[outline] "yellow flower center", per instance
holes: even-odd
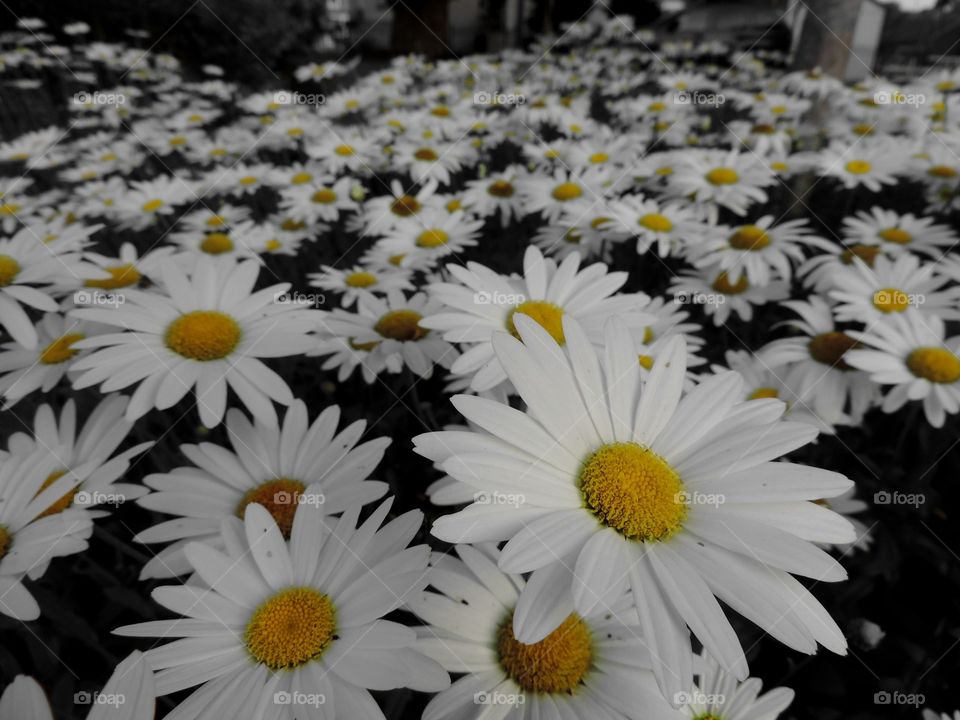
[[[313,178],[313,174],[306,172],[300,172],[293,175],[291,179],[291,184],[296,185],[301,185],[310,182]]]
[[[320,204],[331,204],[337,200],[337,194],[332,190],[328,188],[323,188],[313,193],[311,197],[312,202]]]
[[[59,364],[67,361],[74,357],[79,351],[70,348],[74,343],[82,339],[86,336],[81,333],[69,333],[63,335],[49,344],[41,353],[39,360],[42,364],[50,365]]]
[[[414,152],[414,156],[417,160],[422,161],[432,162],[437,160],[439,156],[432,148],[419,148]]]
[[[352,338],[348,342],[350,347],[355,350],[365,351],[369,352],[379,345],[381,341],[359,342]]]
[[[277,478],[261,484],[247,491],[243,496],[236,510],[236,516],[242,519],[248,504],[255,503],[264,506],[274,519],[285,539],[289,539],[298,503],[298,497],[306,490],[306,485],[298,480],[287,478]]]
[[[305,227],[305,222],[293,220],[288,218],[283,221],[280,226],[282,230],[289,232],[293,232],[301,230]]]
[[[874,126],[864,123],[858,123],[853,126],[852,130],[856,135],[861,136],[868,136],[874,134]]]
[[[12,534],[4,525],[0,525],[0,561],[4,558],[12,545],[12,541],[13,539]]]
[[[187,142],[187,138],[182,135],[178,135],[170,138],[169,142],[170,146],[176,147],[185,145]]]
[[[747,278],[745,274],[741,274],[738,280],[735,284],[731,283],[726,272],[720,272],[712,284],[712,288],[718,292],[728,295],[734,295],[743,293],[748,289],[749,285]]]
[[[445,206],[446,210],[451,213],[455,212],[460,209],[462,205],[459,199],[454,198],[447,202]]]
[[[445,117],[450,116],[451,112],[449,108],[441,105],[431,109],[431,114],[438,117]]]
[[[246,186],[251,186],[257,183],[257,178],[254,176],[245,176],[239,179],[239,184]]]
[[[778,389],[771,387],[762,387],[755,390],[748,396],[748,400],[768,398],[779,398],[779,393]]]
[[[21,208],[20,204],[14,203],[4,203],[0,205],[0,215],[7,216],[14,216]]]
[[[511,182],[504,180],[496,180],[489,185],[487,190],[490,195],[497,197],[505,198],[512,197],[515,192],[515,188]]]
[[[550,302],[531,300],[522,303],[508,313],[506,324],[506,328],[515,338],[522,339],[514,323],[514,316],[518,313],[524,314],[538,323],[542,328],[546,330],[557,343],[561,345],[565,344],[565,338],[562,323],[562,319],[564,312],[562,308]]]
[[[419,322],[422,318],[421,314],[415,311],[407,309],[401,309],[388,312],[379,319],[374,328],[383,337],[403,342],[420,340],[428,334],[430,330],[420,327]]]
[[[234,243],[226,233],[211,233],[206,235],[200,245],[200,249],[206,253],[216,255],[232,251],[234,248]]]
[[[776,132],[776,128],[772,125],[768,124],[755,124],[751,129],[752,134],[771,135]]]
[[[841,262],[846,265],[852,265],[855,258],[859,258],[872,268],[876,258],[880,253],[880,247],[858,244],[843,251],[840,256]]]
[[[416,245],[423,248],[435,248],[445,245],[449,240],[449,236],[444,230],[435,228],[425,230],[416,238]]]
[[[358,271],[348,274],[345,278],[345,284],[350,287],[363,288],[369,287],[376,284],[378,281],[376,276],[372,273],[364,271]]]
[[[783,172],[788,170],[789,168],[787,164],[779,161],[775,161],[770,164],[771,169],[777,172]]]
[[[638,360],[641,367],[648,371],[651,370],[654,364],[654,358],[650,355],[642,354],[638,356]]]
[[[948,384],[954,383],[960,380],[960,359],[953,353],[941,347],[921,347],[912,351],[907,358],[906,363],[909,370],[918,377],[923,378],[935,383]]]
[[[770,111],[774,114],[780,115],[786,113],[788,109],[787,106],[781,105],[776,105],[771,107],[770,106]]]
[[[604,152],[597,152],[589,155],[589,161],[593,164],[599,164],[606,163],[609,159],[609,155]]]
[[[392,204],[390,210],[396,215],[402,217],[408,217],[413,215],[420,211],[422,205],[415,197],[405,194],[395,200]]]
[[[276,593],[255,610],[244,632],[244,638],[247,649],[256,660],[272,670],[287,670],[299,667],[320,657],[335,637],[336,625],[336,611],[329,597],[312,588],[304,587],[294,587]]]
[[[684,487],[679,475],[665,460],[648,448],[632,442],[619,442],[603,446],[587,458],[580,473],[580,488],[586,505],[603,524],[613,528],[628,539],[646,542],[666,540],[680,529],[688,511],[682,496]]]
[[[582,233],[575,228],[570,228],[564,235],[563,239],[566,243],[571,244],[579,244],[582,239]]]
[[[823,364],[842,370],[850,370],[851,366],[844,361],[845,352],[859,347],[859,343],[844,332],[836,331],[831,331],[815,335],[808,343],[808,351],[813,359]]]
[[[334,153],[342,157],[349,157],[355,155],[355,149],[350,145],[345,144],[341,144],[334,148]]]
[[[730,236],[728,240],[731,247],[738,250],[749,251],[755,251],[760,250],[768,246],[771,241],[770,236],[761,228],[754,225],[747,225],[739,228]]]
[[[271,239],[266,242],[264,247],[266,251],[270,252],[274,252],[282,248],[282,244],[279,240],[275,239]]]
[[[658,213],[648,213],[639,218],[638,223],[641,226],[654,232],[670,232],[673,228],[673,224],[670,219],[663,215]]]
[[[664,111],[667,107],[665,103],[658,101],[654,101],[648,105],[648,112],[655,113]]]
[[[552,192],[552,197],[558,201],[563,202],[569,201],[578,198],[583,194],[583,190],[578,184],[570,182],[565,182],[556,186]]]
[[[7,287],[15,280],[21,269],[17,260],[10,256],[5,254],[0,254],[0,287]]]
[[[79,484],[57,500],[36,517],[39,519],[53,515],[61,512],[70,506],[73,502],[75,496],[79,489]],[[69,471],[64,469],[55,471],[46,478],[36,493],[35,497],[51,486]]]
[[[908,295],[902,291],[896,288],[883,288],[876,291],[873,296],[872,302],[875,308],[884,313],[901,312],[905,311],[910,305],[910,300]]]
[[[883,240],[901,245],[909,244],[913,238],[909,232],[897,227],[892,227],[881,230],[878,234]]]
[[[957,175],[957,171],[954,167],[947,165],[933,165],[928,170],[928,174],[934,177],[943,178],[952,178]]]
[[[102,268],[112,276],[106,279],[94,279],[85,281],[85,286],[88,287],[109,290],[122,288],[137,284],[141,280],[141,275],[137,268],[131,264],[123,264],[121,265]]]
[[[720,167],[710,170],[705,176],[708,182],[715,186],[736,184],[739,180],[739,175],[734,169],[726,167]]]
[[[217,311],[196,310],[182,315],[169,324],[165,334],[165,340],[168,348],[184,357],[203,362],[222,359],[232,353],[240,341],[242,334],[239,324],[227,314]]]
[[[206,220],[205,224],[209,227],[221,227],[226,224],[226,220],[223,216],[219,215],[212,215]]]
[[[151,213],[156,211],[164,205],[164,201],[160,199],[151,199],[142,205],[142,209],[144,212]]]
[[[512,612],[498,630],[496,644],[500,663],[507,675],[524,691],[535,693],[571,693],[577,690],[591,666],[593,657],[593,639],[588,625],[575,613],[568,616],[561,625],[541,641],[531,644],[525,644],[518,641],[513,634]]]
[[[863,160],[853,160],[845,164],[845,169],[850,173],[856,175],[860,175],[868,173],[872,170],[872,166],[870,162]]]

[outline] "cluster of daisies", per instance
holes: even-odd
[[[773,720],[793,701],[791,689],[762,690],[722,603],[780,643],[800,653],[846,652],[845,635],[806,585],[845,580],[840,556],[869,542],[853,482],[839,473],[786,459],[793,451],[913,403],[937,429],[960,410],[960,269],[955,218],[960,199],[960,73],[934,71],[905,83],[874,78],[850,87],[816,71],[787,72],[777,56],[655,39],[620,17],[590,17],[529,49],[439,62],[406,56],[363,78],[341,61],[297,69],[298,87],[248,93],[208,66],[202,79],[187,78],[174,58],[123,45],[87,42],[82,22],[55,31],[28,19],[0,51],[2,76],[27,88],[55,70],[82,87],[66,101],[67,122],[0,143],[0,392],[4,410],[23,425],[0,450],[0,613],[29,625],[45,611],[30,591],[52,562],[86,551],[95,524],[130,500],[157,519],[125,540],[150,554],[139,579],[160,582],[151,599],[177,617],[118,627],[132,651],[93,700],[90,718],[153,718],[156,697],[175,696],[166,718],[377,719],[385,716],[371,692],[405,688],[431,694],[424,720],[610,719]],[[418,434],[410,449],[436,468],[425,496],[437,519],[426,528],[422,511],[394,512],[390,484],[372,479],[392,438],[369,436],[366,419],[342,419],[339,406],[308,407],[278,358],[292,358],[314,378],[358,385],[395,398],[433,377],[431,406],[459,421]],[[224,429],[230,444],[181,444],[181,465],[145,475],[137,467],[155,443],[132,441],[145,415]],[[52,718],[44,691],[34,679],[18,675],[0,697],[0,720]],[[819,184],[832,189],[840,222],[825,222],[808,205]],[[889,187],[902,186],[907,207],[889,201]]]

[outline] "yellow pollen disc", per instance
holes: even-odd
[[[565,182],[556,186],[552,192],[552,197],[561,202],[569,201],[580,197],[583,193],[582,188],[575,183],[569,182]]]
[[[577,690],[591,666],[593,658],[593,639],[588,625],[575,613],[568,616],[561,625],[541,641],[531,644],[525,644],[518,641],[513,634],[513,619],[512,612],[497,631],[497,650],[500,663],[507,675],[526,692],[541,693],[571,693]]]
[[[112,277],[105,279],[92,279],[85,282],[86,287],[96,288],[109,290],[122,288],[137,284],[141,280],[141,275],[137,268],[130,264],[121,265],[104,268]]]
[[[557,343],[562,345],[566,342],[562,325],[563,309],[555,304],[545,301],[530,300],[520,304],[509,313],[506,322],[506,328],[516,339],[521,339],[514,322],[514,316],[518,313],[524,314],[537,322],[542,328],[546,330]]]
[[[363,271],[359,271],[348,274],[345,278],[345,284],[350,287],[363,288],[369,287],[376,284],[378,281],[376,276],[369,272]]]
[[[185,145],[187,142],[187,137],[180,135],[170,138],[169,143],[172,146],[176,147]]]
[[[357,342],[352,338],[348,341],[350,347],[355,350],[366,351],[370,351],[380,344],[380,341],[361,342]]]
[[[730,185],[739,182],[739,175],[734,169],[725,167],[719,167],[713,169],[706,173],[706,178],[708,182],[714,185]]]
[[[761,228],[754,225],[747,225],[739,228],[729,237],[728,241],[731,247],[738,250],[751,251],[761,250],[769,245],[771,240],[768,234]]]
[[[354,149],[351,145],[342,144],[334,148],[334,153],[342,157],[348,157],[352,156],[356,154]]]
[[[654,362],[654,358],[649,355],[640,354],[638,359],[641,367],[648,371],[652,369]]]
[[[953,353],[941,347],[921,347],[912,351],[907,358],[906,363],[909,370],[916,376],[935,383],[948,384],[954,383],[960,380],[960,359]]]
[[[641,226],[654,232],[670,232],[673,228],[673,224],[670,219],[663,215],[658,213],[648,213],[639,218],[638,223]]]
[[[313,174],[306,172],[299,172],[294,175],[291,179],[291,184],[296,185],[301,185],[310,182],[313,178]]]
[[[812,359],[840,370],[850,370],[851,366],[846,363],[844,359],[846,352],[859,346],[857,341],[845,333],[838,331],[831,331],[816,335],[808,342],[808,349]]]
[[[70,506],[73,502],[75,496],[79,489],[79,484],[53,503],[45,510],[36,517],[38,519],[50,516],[61,512]],[[50,474],[42,484],[34,497],[38,495],[55,483],[55,482],[66,474],[69,470],[58,470]]]
[[[884,313],[901,312],[905,311],[910,305],[909,296],[902,291],[896,288],[882,288],[874,293],[872,301],[874,307]]]
[[[644,328],[643,343],[645,344],[649,344],[653,341],[654,337],[654,332],[652,328],[648,326]]]
[[[909,244],[913,238],[912,234],[898,227],[892,227],[881,230],[878,234],[883,240],[901,245]]]
[[[771,398],[779,398],[779,392],[776,388],[770,387],[762,387],[755,390],[748,396],[748,400]]]
[[[214,148],[210,150],[210,155],[216,157],[222,157],[227,155],[227,150],[224,148]]]
[[[391,212],[400,217],[408,217],[417,213],[422,207],[420,202],[415,197],[405,194],[394,201],[391,206]]]
[[[873,126],[864,123],[855,124],[852,128],[852,130],[856,135],[861,136],[868,136],[874,134],[874,130]]]
[[[718,292],[729,295],[734,295],[743,293],[748,289],[749,285],[746,275],[743,273],[735,284],[731,283],[726,272],[720,272],[712,284],[712,288]]]
[[[297,231],[302,229],[305,227],[305,223],[302,221],[298,221],[288,218],[283,221],[280,226],[282,230],[289,232]]]
[[[416,238],[416,245],[423,248],[435,248],[445,245],[449,240],[449,236],[443,229],[426,229]]]
[[[142,210],[145,212],[154,212],[164,205],[164,201],[160,199],[151,199],[142,205]]]
[[[940,81],[935,85],[935,89],[940,92],[948,92],[956,88],[956,83],[952,81],[947,80],[945,81]]]
[[[601,216],[593,219],[590,223],[590,227],[595,230],[600,228],[613,220],[608,217]]]
[[[549,149],[544,152],[544,157],[548,159],[556,159],[560,157],[560,152],[555,149]]]
[[[417,160],[431,162],[436,161],[439,157],[435,151],[430,148],[419,148],[414,152],[414,156]]]
[[[597,152],[589,156],[589,161],[594,164],[599,164],[606,163],[609,159],[609,155],[604,152]]]
[[[402,263],[407,254],[402,253],[389,256],[388,261],[390,264],[399,267]]]
[[[776,128],[772,125],[766,124],[756,124],[751,129],[751,133],[755,134],[770,135],[774,134],[776,132]]]
[[[383,337],[403,342],[420,340],[428,334],[429,330],[419,326],[419,322],[422,318],[421,314],[415,311],[407,309],[403,309],[388,312],[379,319],[374,328]]]
[[[222,359],[232,353],[240,341],[242,333],[240,326],[233,318],[226,314],[218,311],[197,310],[182,315],[169,324],[165,336],[166,346],[183,357],[203,362]]]
[[[771,106],[770,111],[774,114],[783,114],[787,112],[788,108],[782,105]]]
[[[580,473],[580,488],[586,505],[603,524],[613,528],[628,539],[646,542],[666,540],[680,529],[687,514],[687,506],[682,497],[684,487],[680,477],[664,459],[649,449],[633,442],[621,442],[605,445],[588,457]]]
[[[21,268],[18,262],[13,257],[4,254],[0,254],[0,287],[5,287],[10,285],[16,278],[19,273]]]
[[[860,175],[868,173],[872,170],[872,166],[870,162],[862,160],[853,160],[845,164],[845,168],[850,174]]]
[[[489,185],[487,189],[488,194],[497,197],[505,198],[512,197],[515,192],[515,188],[511,182],[504,180],[496,180]]]
[[[876,258],[880,253],[880,247],[859,244],[850,247],[842,252],[840,256],[841,262],[846,265],[852,265],[855,257],[860,259],[872,268]]]
[[[250,186],[257,183],[257,178],[254,176],[245,176],[239,179],[239,183],[244,186]]]
[[[957,174],[957,170],[951,166],[945,165],[933,165],[927,171],[930,176],[941,178],[954,178]]]
[[[445,206],[446,210],[451,213],[455,212],[461,208],[461,200],[454,198],[447,202]]]
[[[227,234],[223,233],[211,233],[206,235],[200,245],[200,249],[206,253],[216,255],[231,251],[235,248],[233,242]]]
[[[12,539],[13,541],[12,533],[4,526],[0,524],[0,561],[4,558],[12,545]]]
[[[654,171],[655,175],[662,176],[668,176],[673,174],[673,168],[669,166],[663,166],[658,168]]]
[[[81,333],[68,333],[53,341],[41,352],[39,360],[42,364],[51,365],[63,363],[76,355],[78,350],[71,349],[72,344],[82,339],[86,336]]]
[[[784,162],[774,161],[770,166],[772,170],[779,172],[783,172],[789,169],[788,165]]]
[[[274,252],[282,248],[282,244],[279,240],[275,239],[271,239],[266,242],[264,247],[266,251],[270,252]]]
[[[255,610],[244,632],[244,638],[247,649],[256,660],[272,670],[289,670],[303,665],[312,660],[319,658],[335,636],[336,626],[336,611],[330,599],[312,588],[294,587],[279,592],[268,599]]]
[[[215,227],[213,228],[221,227],[227,223],[224,217],[220,215],[213,215],[207,219],[205,223],[208,227]]]
[[[445,117],[450,116],[451,112],[449,108],[445,106],[438,106],[431,109],[431,114],[438,117]]]
[[[236,516],[242,519],[248,504],[255,503],[264,506],[276,522],[285,539],[289,539],[299,498],[306,488],[305,484],[298,480],[287,478],[278,478],[266,482],[247,491],[243,496],[236,510]]]
[[[117,160],[116,154],[112,153],[105,153],[99,158],[103,162],[111,162]]]
[[[304,132],[302,128],[296,127],[288,128],[287,132],[288,136],[294,137],[298,137],[302,136]]]
[[[204,119],[203,115],[195,113],[196,114],[192,114],[188,117],[188,121],[196,123],[197,122],[202,122]]]
[[[328,188],[322,188],[314,193],[311,197],[312,202],[322,204],[329,204],[335,202],[337,199],[337,194],[332,190]]]
[[[648,105],[648,111],[652,113],[661,112],[666,109],[665,103],[658,101],[654,101]]]

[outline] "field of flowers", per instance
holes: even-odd
[[[2,96],[62,88],[56,123],[0,143],[0,720],[106,719],[742,720],[937,717],[960,706],[952,690],[960,663],[960,534],[950,521],[959,501],[960,324],[960,71],[846,85],[816,70],[792,72],[778,54],[656,37],[616,17],[580,23],[527,49],[441,61],[405,56],[370,74],[342,61],[298,68],[295,82],[256,92],[231,84],[216,66],[195,78],[172,57],[140,47],[86,41],[83,24],[51,29],[27,20],[0,44]]]

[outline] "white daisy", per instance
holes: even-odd
[[[776,720],[794,699],[794,690],[782,687],[774,688],[761,695],[762,682],[755,677],[741,682],[724,671],[714,659],[704,652],[698,658],[698,679],[691,692],[686,693],[687,700],[684,710],[686,715],[693,720],[719,719],[728,720]]]
[[[848,242],[882,247],[885,252],[892,254],[904,252],[912,252],[939,257],[942,252],[941,246],[953,246],[959,241],[956,235],[950,227],[936,223],[934,218],[924,217],[917,217],[910,213],[904,214],[874,206],[870,211],[860,211],[854,216],[845,218],[843,232]]]
[[[465,248],[476,245],[480,230],[484,224],[482,220],[474,220],[465,216],[462,211],[451,213],[433,209],[417,215],[416,220],[398,224],[383,237],[377,244],[382,251],[392,255],[402,255],[401,268],[428,258],[433,264],[451,254],[455,255]]]

